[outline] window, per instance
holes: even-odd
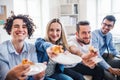
[[[101,24],[102,20],[106,15],[111,14],[115,16],[117,21],[116,22],[116,23],[113,30],[111,31],[114,36],[120,36],[119,32],[120,30],[119,25],[120,27],[120,9],[119,4],[120,6],[120,0],[97,0],[97,8],[99,9],[95,9],[98,11],[96,11],[98,16],[97,17],[97,22],[98,26],[102,25]],[[99,27],[97,27],[99,28],[101,27]]]
[[[17,14],[26,14],[30,15],[30,16],[33,20],[34,24],[35,22],[36,27],[35,31],[33,35],[30,40],[27,40],[34,43],[36,39],[37,38],[41,36],[42,34],[42,26],[41,28],[42,23],[41,8],[41,0],[22,0],[18,1],[14,0],[14,13]]]

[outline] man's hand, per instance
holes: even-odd
[[[7,75],[5,80],[14,80],[19,79],[20,80],[24,80],[28,77],[25,75],[30,69],[30,65],[28,64],[20,64],[16,66],[9,71]]]
[[[90,52],[85,54],[85,52],[82,56],[82,59],[90,59],[99,55],[98,54],[97,52],[89,51]]]
[[[44,71],[40,72],[40,73],[35,75],[34,78],[35,80],[39,80],[43,78],[44,78],[45,74],[45,71]]]
[[[118,68],[114,68],[110,67],[108,70],[109,72],[115,75],[116,75],[120,76],[120,69]]]
[[[34,79],[37,80],[42,80],[40,79],[44,80],[43,79],[45,75],[45,70],[41,72],[35,75],[34,74]],[[47,62],[42,62],[46,65],[47,65]]]
[[[91,68],[94,68],[96,65],[95,61],[92,59],[83,59],[82,62],[83,64]]]
[[[89,51],[90,52],[82,55],[82,60],[83,64],[91,68],[94,68],[95,67],[97,63],[96,64],[95,58],[98,57],[98,53],[97,52]]]

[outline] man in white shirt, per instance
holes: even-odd
[[[76,27],[76,35],[69,40],[69,43],[70,49],[74,51],[75,49],[76,51],[76,47],[79,49],[82,54],[89,53],[89,48],[91,45],[90,46],[91,33],[91,29],[88,21],[81,21],[80,23],[79,21]],[[94,65],[96,66],[89,66],[93,63],[91,63],[88,65],[84,64],[84,62],[78,64],[74,67],[70,68],[65,68],[65,71],[64,71],[67,75],[71,76],[75,76],[76,75],[72,73],[71,75],[71,72],[74,71],[78,72],[78,74],[80,73],[84,75],[90,75],[92,76],[92,80],[103,80],[104,72],[104,71],[101,67]],[[91,59],[86,60],[89,62],[90,60]]]

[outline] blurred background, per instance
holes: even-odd
[[[45,28],[49,20],[50,20],[53,18],[59,18],[63,24],[65,29],[67,30],[66,34],[67,34],[69,38],[69,36],[74,35],[75,31],[75,27],[77,22],[81,20],[86,20],[90,21],[90,23],[93,31],[94,30],[101,27],[100,26],[103,18],[104,17],[109,14],[111,14],[115,16],[117,20],[115,26],[113,30],[111,31],[114,36],[114,42],[117,48],[120,50],[119,48],[120,46],[120,32],[119,34],[120,28],[120,10],[119,3],[120,5],[120,0],[0,0],[0,43],[10,38],[7,34],[3,29],[3,25],[5,21],[5,19],[11,15],[11,11],[13,11],[15,15],[20,14],[26,14],[30,15],[30,16],[34,21],[34,22],[36,25],[37,26],[34,34],[30,40],[27,41],[31,41],[29,42],[34,43],[36,39],[36,38],[40,37],[44,37],[45,33]]]

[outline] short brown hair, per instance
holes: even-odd
[[[87,21],[81,21],[77,23],[76,26],[76,31],[79,32],[80,26],[81,25],[87,25],[91,24]]]

